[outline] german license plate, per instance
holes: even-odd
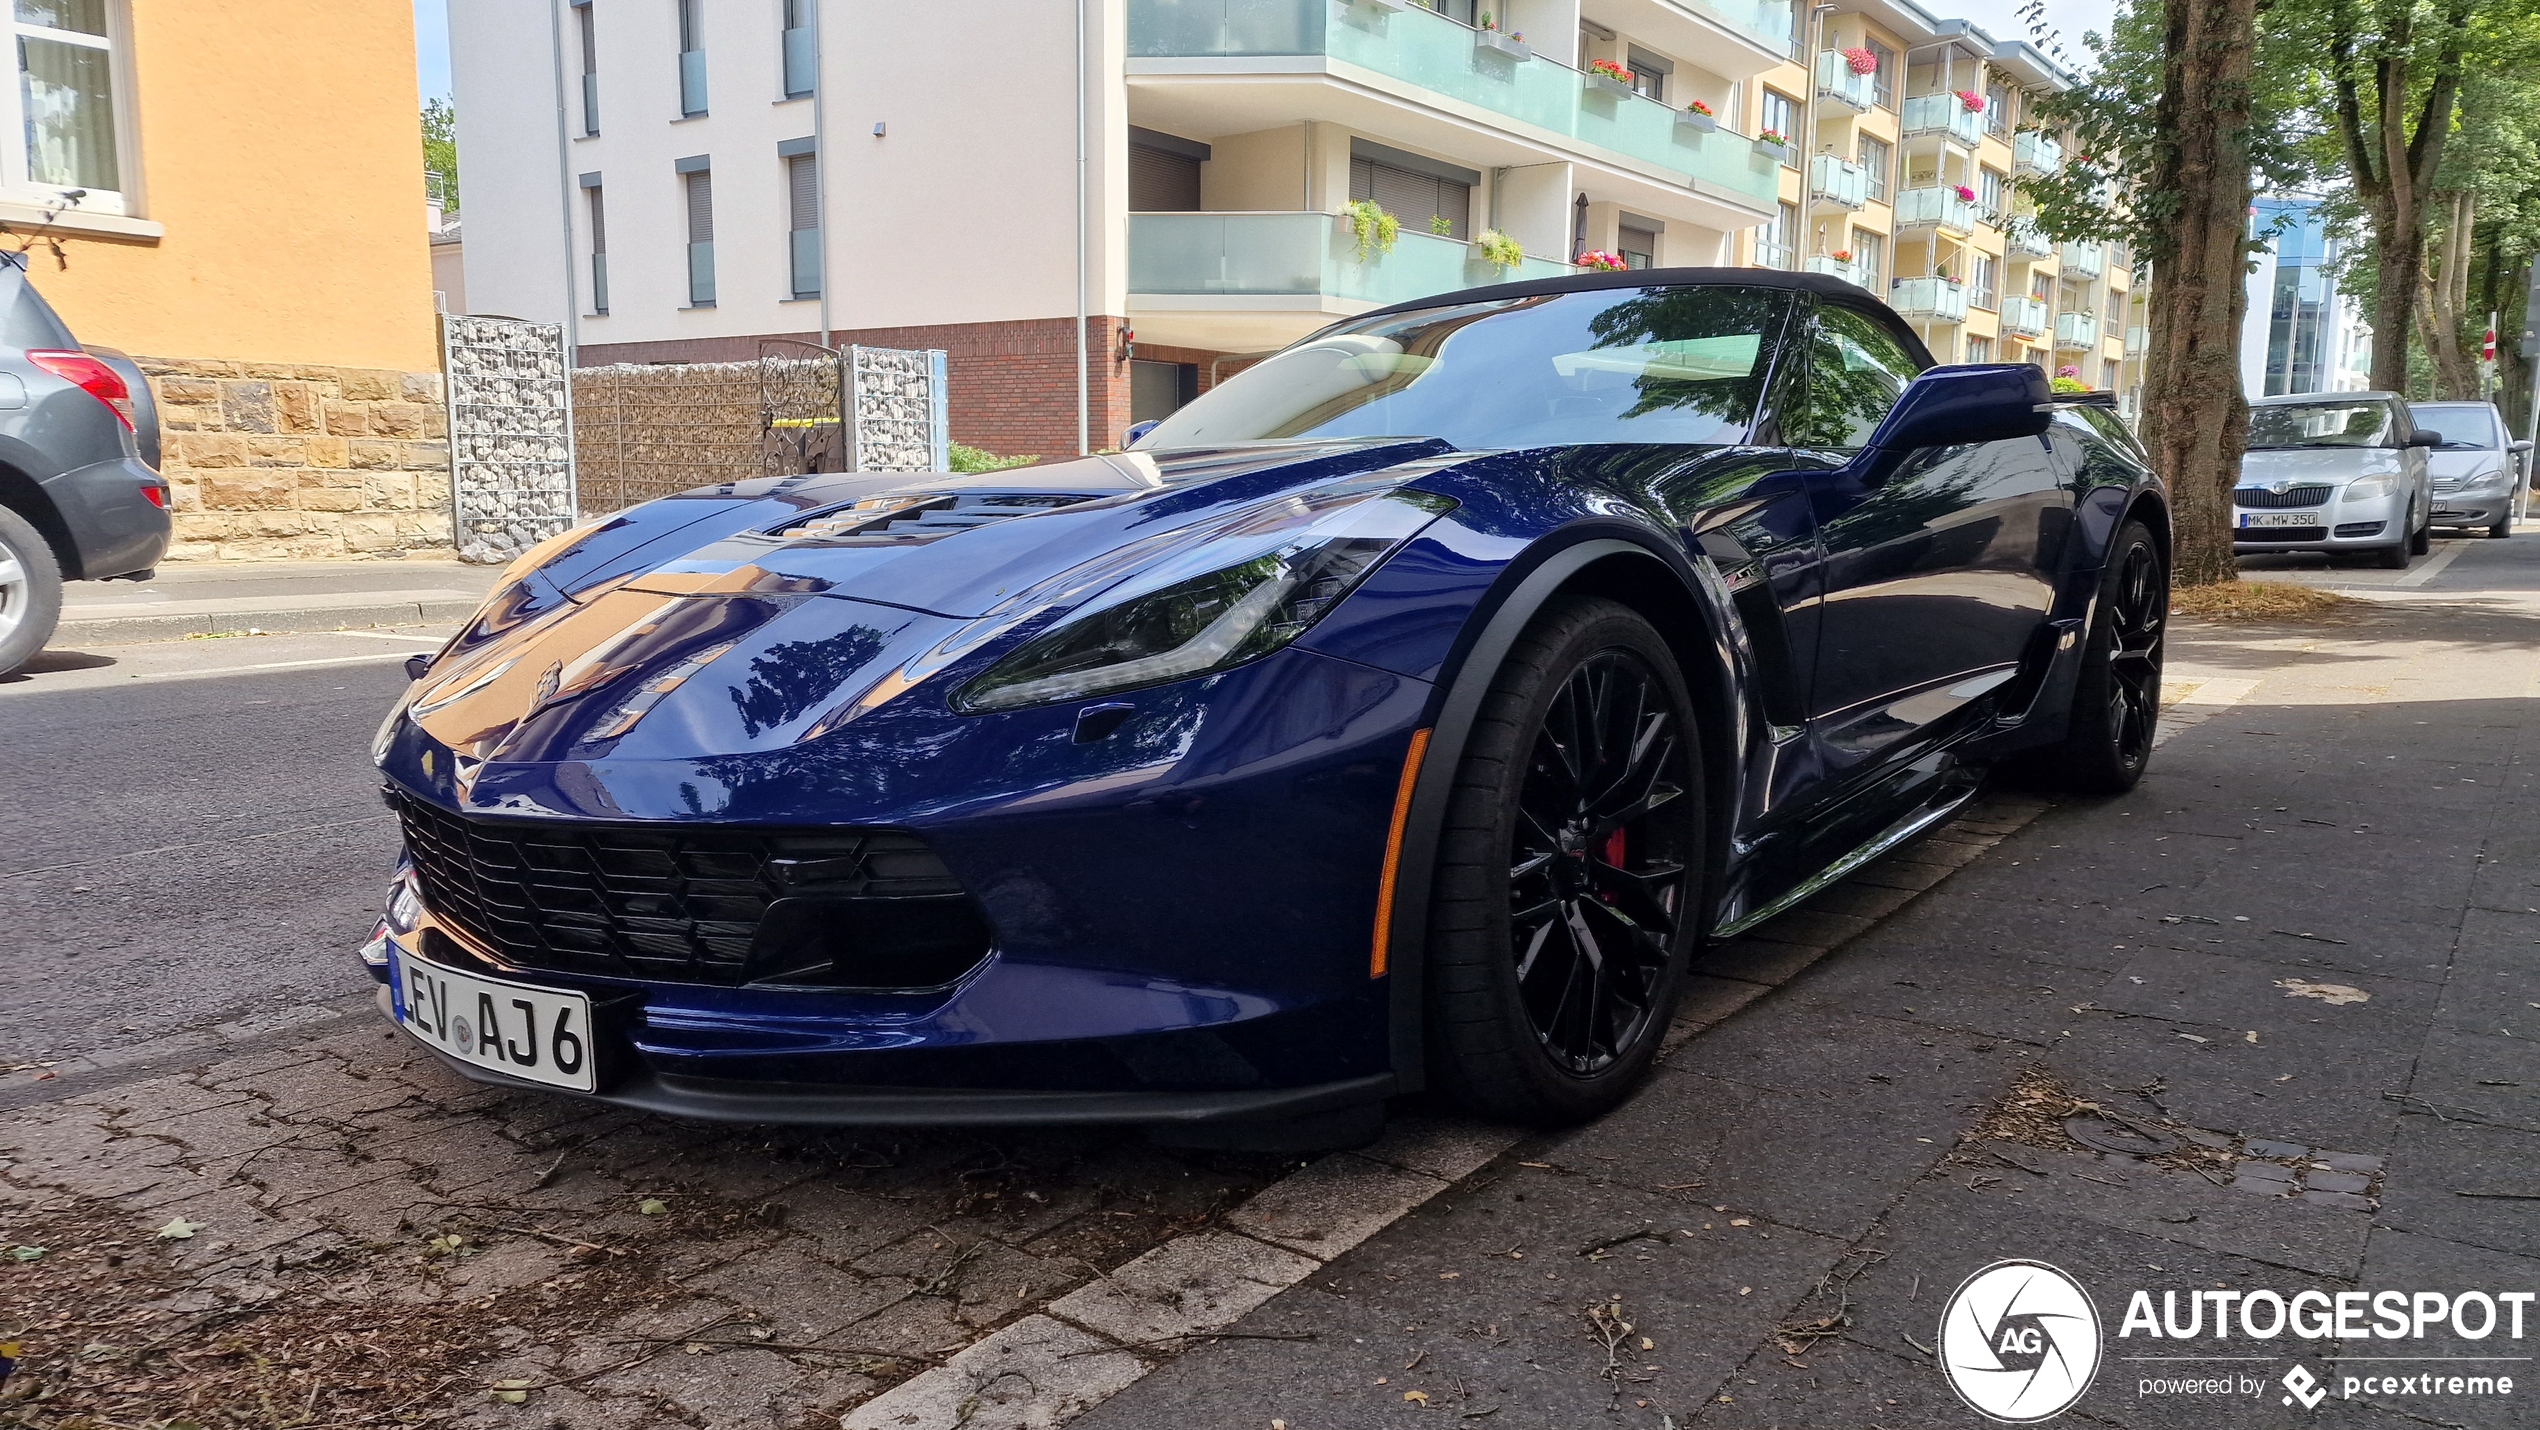
[[[2241,512],[2238,525],[2243,529],[2260,528],[2296,528],[2320,525],[2320,514],[2315,511],[2283,511],[2279,512]]]
[[[390,941],[391,996],[398,1024],[430,1046],[452,1057],[517,1078],[585,1092],[595,1091],[589,998],[579,993],[535,987],[463,972],[418,957]]]

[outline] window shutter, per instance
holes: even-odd
[[[1357,201],[1371,199],[1413,231],[1426,232],[1433,216],[1445,217],[1451,225],[1449,236],[1461,239],[1469,236],[1471,190],[1464,185],[1361,158],[1353,158],[1351,168],[1351,199]]]
[[[686,174],[688,240],[691,244],[712,242],[714,236],[710,170]]]
[[[1132,143],[1129,149],[1129,193],[1132,212],[1192,212],[1201,209],[1201,160],[1147,145]]]
[[[814,155],[799,155],[787,159],[787,174],[791,229],[797,231],[819,228],[817,162]]]

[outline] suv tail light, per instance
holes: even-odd
[[[127,431],[135,430],[133,404],[127,384],[115,370],[98,358],[86,352],[74,350],[29,350],[26,355],[31,362],[51,373],[78,386],[112,410]]]

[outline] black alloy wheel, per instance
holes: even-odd
[[[2063,741],[2023,757],[2023,766],[2048,782],[2081,794],[2117,794],[2133,788],[2147,768],[2157,727],[2169,601],[2169,577],[2166,563],[2148,528],[2131,518],[2121,527],[2110,551],[2075,686],[2068,730]]]
[[[1611,601],[1578,599],[1551,607],[1519,643],[1495,680],[1462,761],[1444,836],[1430,942],[1431,1036],[1439,1082],[1479,1112],[1534,1122],[1567,1122],[1592,1116],[1626,1097],[1656,1054],[1693,945],[1702,827],[1696,736],[1688,692],[1662,637],[1638,614]]]

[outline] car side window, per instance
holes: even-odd
[[[1844,308],[1829,305],[1818,308],[1809,341],[1807,379],[1795,410],[1784,416],[1784,440],[1792,446],[1848,452],[1863,446],[1921,368],[1897,337],[1867,316]]]

